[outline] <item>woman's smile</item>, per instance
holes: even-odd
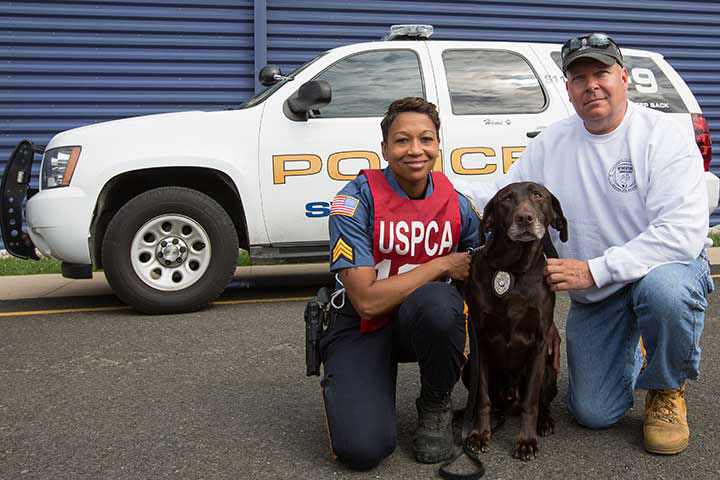
[[[433,168],[439,152],[439,140],[435,125],[427,114],[416,112],[403,112],[397,116],[390,127],[387,141],[382,144],[383,156],[388,163],[395,179],[408,196],[415,198],[423,195],[427,186],[429,173]]]

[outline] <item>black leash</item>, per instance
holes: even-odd
[[[471,368],[471,380],[467,403],[463,417],[462,432],[462,451],[457,455],[442,464],[439,469],[439,475],[446,480],[477,480],[484,476],[485,472],[484,464],[479,457],[479,455],[467,447],[467,441],[472,428],[473,414],[476,410],[478,386],[479,382],[479,370],[480,364],[477,337],[473,323],[468,316],[468,334],[470,337],[470,352],[468,361]],[[467,456],[471,461],[474,468],[471,472],[465,473],[453,473],[448,469],[463,455]]]
[[[463,418],[462,431],[462,452],[442,464],[439,469],[439,475],[446,480],[476,480],[482,478],[485,473],[485,468],[478,453],[468,446],[468,437],[473,427],[473,415],[476,410],[478,391],[480,362],[478,341],[474,324],[468,315],[468,334],[470,338],[470,352],[468,360],[471,370],[470,390]],[[467,456],[474,468],[473,470],[467,473],[453,473],[448,469],[463,455]],[[546,258],[558,258],[558,254],[547,231],[542,240],[543,251]],[[467,252],[471,257],[471,268],[477,254],[483,254],[484,247],[478,248],[468,248]],[[490,429],[493,433],[504,424],[505,416],[496,416],[496,424]]]
[[[471,375],[469,391],[467,403],[463,417],[461,440],[462,442],[462,449],[460,453],[442,464],[439,469],[439,475],[446,480],[477,480],[484,476],[485,472],[484,465],[478,454],[468,447],[468,438],[473,426],[473,415],[476,410],[479,383],[480,355],[477,336],[473,322],[468,313],[468,332],[470,344],[470,349],[468,361],[471,369]],[[467,473],[452,473],[449,468],[463,455],[467,456],[471,461],[474,470]],[[471,257],[471,262],[475,260],[475,256],[483,249],[479,248],[469,248],[468,253]],[[501,422],[496,428],[502,424]]]
[[[470,353],[468,361],[470,363],[471,371],[470,389],[467,403],[463,417],[462,434],[462,448],[461,452],[442,464],[439,469],[439,475],[446,480],[477,480],[484,476],[485,468],[479,453],[469,447],[468,437],[473,427],[473,415],[476,410],[479,379],[480,357],[476,332],[472,322],[468,317],[468,334],[470,338]],[[473,469],[467,473],[455,473],[449,470],[463,455],[468,458]],[[492,427],[491,432],[496,432],[505,422],[505,416],[495,416],[496,423]]]

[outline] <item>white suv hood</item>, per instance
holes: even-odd
[[[258,122],[259,109],[248,109],[207,112],[195,111],[149,115],[98,123],[69,130],[58,134],[48,143],[48,148],[63,146],[78,145],[84,148],[101,142],[107,149],[115,146],[128,147],[128,143],[143,143],[144,149],[151,148],[153,144],[167,148],[171,148],[179,142],[190,145],[204,139],[216,139],[226,131],[236,131],[249,127]],[[187,138],[192,140],[183,142]]]
[[[249,162],[257,163],[257,146],[262,106],[254,108],[211,112],[194,111],[144,116],[101,123],[69,130],[56,135],[46,147],[78,146],[82,148],[72,184],[92,188],[121,173],[141,169],[178,166],[214,168],[233,176],[235,172],[247,167]]]

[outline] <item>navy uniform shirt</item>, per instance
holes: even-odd
[[[333,272],[350,267],[374,267],[373,244],[374,222],[374,203],[367,177],[362,174],[347,184],[337,195],[345,197],[339,207],[343,214],[331,213],[329,220],[330,250],[330,267]],[[476,246],[478,242],[478,228],[480,220],[479,214],[468,198],[458,192],[458,200],[461,222],[460,238],[458,242],[458,251],[463,251],[470,247]],[[409,198],[396,181],[390,169],[385,168],[384,175],[394,192],[404,198]],[[429,197],[433,192],[432,178],[430,175],[424,198]]]

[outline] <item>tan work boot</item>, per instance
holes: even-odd
[[[680,388],[669,390],[648,390],[646,398],[644,430],[644,445],[646,450],[652,453],[670,455],[680,453],[688,447],[689,433],[686,402],[684,398],[685,390],[685,383]]]

